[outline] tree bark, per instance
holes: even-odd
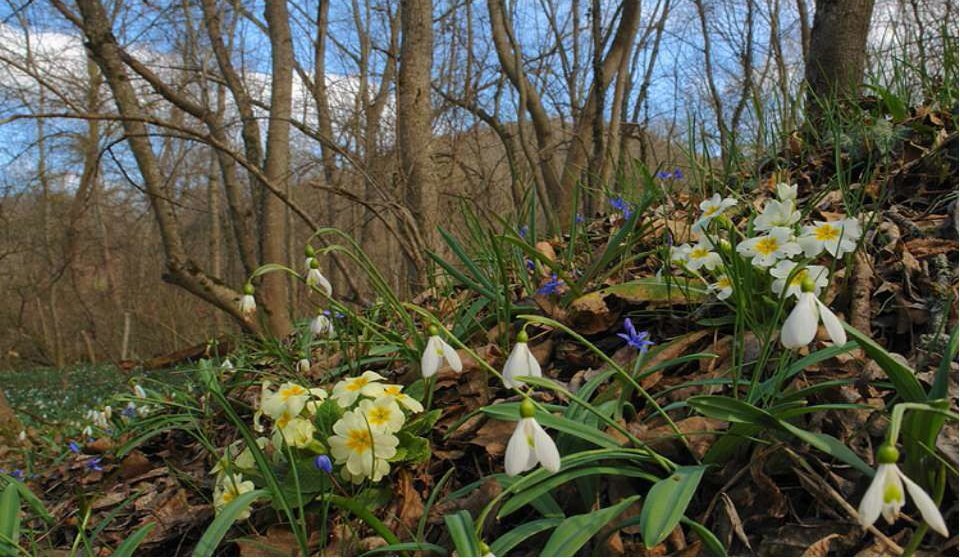
[[[842,99],[856,96],[862,81],[866,57],[866,44],[875,0],[816,0],[814,22],[811,32],[808,56],[805,65],[805,76],[808,87],[808,116],[818,114],[820,105],[827,99]]]

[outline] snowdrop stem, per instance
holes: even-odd
[[[426,389],[427,396],[424,405],[425,412],[429,412],[432,407],[432,403],[436,382],[436,375],[426,379],[427,384]]]
[[[908,410],[926,411],[944,415],[953,420],[960,420],[960,415],[936,406],[932,404],[905,402],[896,404],[891,414],[891,421],[888,430],[887,444],[895,446],[898,440],[905,413]]]

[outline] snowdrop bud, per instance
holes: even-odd
[[[310,369],[310,362],[307,358],[302,358],[298,361],[297,368],[298,372],[302,374],[308,373]]]
[[[18,440],[21,442],[25,442],[27,439],[27,435],[25,431],[21,430],[18,435]]]
[[[308,244],[308,245],[305,246],[304,253],[306,258],[314,258],[315,256],[315,251],[312,247],[312,246]]]

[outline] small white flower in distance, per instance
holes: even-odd
[[[836,258],[855,250],[861,235],[861,229],[857,219],[848,218],[829,222],[817,221],[811,226],[804,226],[803,233],[797,240],[806,257],[814,257],[818,255],[824,250]]]
[[[561,463],[559,452],[553,440],[537,422],[534,417],[535,407],[529,399],[525,399],[520,406],[520,412],[521,418],[507,445],[505,456],[505,471],[507,475],[514,476],[531,469],[539,463],[548,471],[554,473],[559,471]]]
[[[754,220],[754,229],[760,231],[767,231],[777,227],[790,227],[799,222],[802,216],[800,212],[796,208],[792,200],[782,201],[771,200],[766,203],[762,212]]]
[[[297,364],[297,371],[302,374],[309,373],[311,365],[309,359],[305,358],[301,358]]]
[[[437,327],[431,325],[429,330],[430,335],[421,358],[421,373],[424,378],[428,378],[434,376],[444,361],[456,372],[462,372],[462,363],[455,349],[439,337],[439,331]]]
[[[256,302],[254,296],[254,288],[252,284],[248,282],[243,286],[243,294],[239,300],[238,304],[238,308],[241,314],[248,315],[254,313],[256,310]]]
[[[333,323],[325,311],[320,310],[315,317],[311,320],[310,329],[313,334],[319,336],[325,336],[329,338],[335,337],[336,333]]]
[[[814,285],[813,293],[818,296],[829,283],[829,270],[825,267],[817,265],[802,266],[790,260],[782,260],[768,271],[775,279],[772,284],[772,290],[775,295],[782,295],[786,286],[786,296],[798,297],[802,291],[801,287],[804,281],[808,278],[812,280]],[[787,286],[787,280],[797,267],[801,268],[795,273]]]
[[[518,333],[516,342],[511,352],[506,361],[502,372],[504,385],[510,389],[526,385],[523,381],[514,379],[519,376],[542,377],[542,373],[540,365],[527,346],[528,336],[524,329]]]
[[[902,472],[896,464],[900,454],[892,445],[884,444],[877,449],[878,469],[860,504],[858,512],[860,524],[865,528],[874,524],[881,514],[889,524],[893,524],[906,502],[904,486],[919,510],[923,519],[932,529],[945,537],[949,537],[949,532],[942,516],[935,502],[925,491]]]
[[[737,205],[737,200],[731,197],[721,198],[720,194],[714,194],[711,198],[701,202],[699,206],[703,213],[698,222],[705,224],[714,218],[720,215],[728,209]]]
[[[789,185],[785,183],[778,183],[776,186],[776,190],[777,196],[780,201],[796,201],[797,198],[798,188],[797,184]]]
[[[779,260],[789,258],[798,254],[802,251],[799,245],[793,238],[792,230],[784,227],[775,227],[769,231],[769,234],[746,239],[737,245],[737,252],[743,256],[751,259],[753,265],[764,268],[772,266]]]
[[[676,246],[671,246],[669,256],[671,264],[678,265],[686,265],[689,254],[692,248],[689,244],[684,243]]]
[[[147,398],[147,394],[144,388],[138,384],[133,385],[133,391],[136,397],[143,399]]]
[[[836,345],[841,345],[847,342],[846,334],[841,322],[833,312],[817,298],[813,292],[814,288],[812,279],[807,278],[798,297],[796,305],[785,321],[781,329],[781,342],[783,346],[790,349],[803,347],[812,342],[816,335],[818,324],[822,322],[832,342]]]
[[[319,263],[314,257],[310,261],[310,268],[306,276],[305,281],[308,286],[316,286],[328,297],[332,297],[332,286],[325,276],[319,271]]]

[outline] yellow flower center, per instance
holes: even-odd
[[[778,250],[779,246],[777,239],[771,236],[765,236],[756,243],[755,247],[755,251],[765,256],[771,255]]]
[[[401,396],[401,386],[390,386],[385,388],[384,389],[384,393],[393,397],[397,397]]]
[[[360,377],[361,378],[356,378],[348,382],[346,386],[346,391],[357,391],[361,390],[361,389],[370,382],[366,378]]]
[[[355,453],[361,454],[365,453],[371,449],[373,445],[373,441],[369,430],[364,428],[356,428],[348,431],[346,445]]]
[[[375,425],[382,425],[388,423],[391,415],[390,410],[384,407],[374,407],[368,412],[367,417],[370,424]]]
[[[703,216],[707,217],[715,215],[720,209],[720,206],[709,206],[704,212]]]
[[[221,498],[223,503],[227,504],[234,500],[238,495],[235,489],[231,486],[232,487],[227,487],[223,494]]]
[[[808,275],[806,269],[802,269],[804,270],[799,271],[790,282],[790,286],[800,286],[807,277]]]
[[[279,394],[284,401],[285,401],[291,397],[303,395],[307,394],[307,390],[301,386],[295,385],[280,390]]]
[[[830,223],[826,223],[814,229],[814,237],[819,241],[825,242],[839,238],[841,233],[840,229],[829,224]]]
[[[717,287],[722,289],[723,288],[731,287],[733,285],[732,284],[731,280],[727,277],[721,277],[717,280],[717,284],[716,282]]]
[[[690,259],[699,259],[704,258],[708,256],[709,252],[706,248],[699,247],[692,249],[689,255]]]

